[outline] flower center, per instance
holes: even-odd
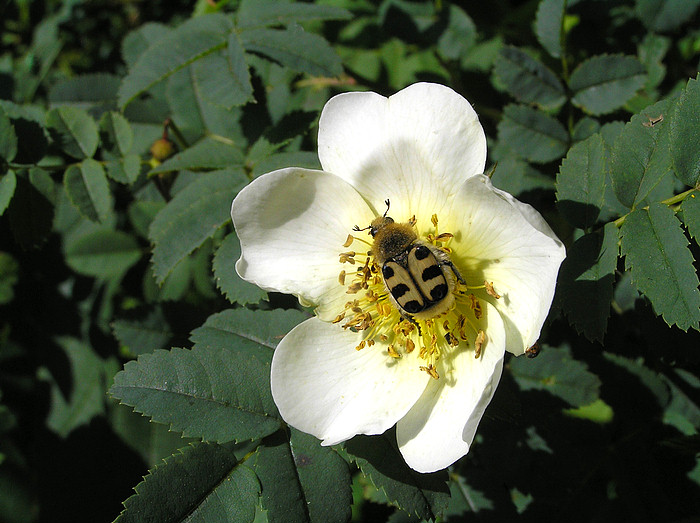
[[[402,248],[387,256],[378,243],[387,241],[386,236],[392,233],[390,229],[382,233],[381,240],[376,229],[370,229],[375,241],[349,235],[343,246],[347,250],[339,253],[339,261],[344,267],[338,279],[340,285],[347,287],[346,293],[352,297],[332,322],[341,324],[342,328],[364,333],[356,349],[360,350],[378,344],[385,345],[388,358],[416,357],[419,368],[435,379],[440,378],[436,364],[447,351],[472,350],[479,359],[486,341],[486,334],[479,326],[484,312],[480,301],[471,291],[483,288],[491,297],[499,298],[491,284],[471,285],[461,276],[461,272],[451,258],[452,250],[449,246],[453,237],[451,233],[438,231],[438,215],[432,215],[431,222],[433,227],[422,237],[415,233],[416,239],[402,244]],[[405,237],[407,227],[414,231],[417,221],[414,216],[406,224],[395,224]]]

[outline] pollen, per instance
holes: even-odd
[[[414,362],[417,368],[436,380],[450,372],[450,358],[444,357],[456,351],[472,351],[478,360],[488,344],[483,324],[484,316],[481,299],[500,298],[490,282],[477,283],[464,280],[455,258],[445,256],[437,258],[439,265],[449,282],[450,301],[431,316],[424,314],[415,316],[408,313],[403,305],[399,306],[384,280],[387,269],[387,257],[378,263],[373,252],[373,236],[368,240],[349,234],[339,250],[338,258],[340,265],[349,264],[354,268],[339,270],[338,282],[352,298],[345,304],[332,321],[343,329],[360,334],[355,350],[382,350],[390,362],[402,360]],[[447,254],[452,252],[450,245],[454,237],[452,233],[438,230],[439,217],[435,214],[422,221],[414,216],[399,225],[413,228],[420,241]],[[397,262],[391,257],[390,262],[399,269]],[[364,230],[357,226],[354,230]]]

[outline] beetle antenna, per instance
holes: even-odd
[[[386,217],[390,207],[390,200],[386,198],[385,203],[387,206],[387,208],[384,214],[383,213],[383,217]]]
[[[360,232],[371,228],[371,225],[364,228],[359,228],[358,224],[357,226],[356,224],[352,229],[353,231]]]

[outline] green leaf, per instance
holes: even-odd
[[[121,47],[121,53],[123,58],[129,69],[133,69],[140,56],[153,44],[162,39],[175,30],[160,23],[148,22],[129,32],[122,42]]]
[[[152,352],[164,348],[167,343],[173,335],[160,308],[154,308],[144,319],[134,320],[121,319],[113,321],[112,326],[114,334],[121,346],[122,350],[126,350],[131,356],[137,356],[143,354]]]
[[[635,210],[627,216],[621,228],[621,251],[625,256],[625,266],[631,273],[633,283],[650,301],[656,313],[662,315],[667,324],[676,325],[684,331],[691,327],[697,329],[700,321],[700,293],[698,289],[698,278],[693,265],[693,258],[687,246],[688,242],[673,211],[663,204],[653,202],[648,208]]]
[[[687,21],[691,19],[700,4],[700,0],[636,0],[635,10],[637,15],[647,28],[653,31],[664,32],[675,30]]]
[[[94,417],[104,412],[104,396],[105,392],[104,377],[104,363],[89,346],[76,339],[67,337],[62,337],[56,340],[64,351],[70,365],[71,384],[68,390],[64,392],[50,373],[46,368],[41,368],[38,373],[39,379],[51,383],[51,402],[50,411],[46,422],[47,426],[61,437],[65,437],[76,428],[87,423]]]
[[[134,140],[134,134],[128,121],[119,113],[113,111],[104,113],[101,118],[99,123],[101,143],[102,147],[116,155],[124,156],[131,151]]]
[[[255,471],[262,485],[262,506],[267,512],[268,522],[273,523],[304,522],[343,523],[350,520],[352,497],[350,487],[350,476],[346,462],[331,448],[321,446],[319,441],[311,436],[291,428],[291,439],[287,440],[284,433],[280,431],[265,439],[262,446],[258,448],[254,459]]]
[[[209,14],[190,19],[172,32],[169,32],[149,46],[138,59],[122,82],[118,96],[119,107],[123,108],[138,96],[198,59],[225,48],[228,42],[228,37],[233,28],[231,21],[226,16],[219,14]]]
[[[669,129],[668,122],[664,120],[657,123],[653,123],[669,114],[673,107],[674,100],[662,100],[633,116],[615,140],[610,159],[610,172],[612,187],[617,198],[621,203],[629,208],[635,208],[646,202],[656,187],[668,176],[672,175],[672,167],[669,148]]]
[[[135,201],[130,206],[127,212],[130,222],[136,233],[143,238],[147,238],[150,225],[155,217],[165,205],[165,203],[161,201]]]
[[[610,312],[610,306],[613,295],[613,286],[618,254],[618,230],[614,223],[610,222],[602,230],[582,236],[568,249],[567,257],[562,264],[558,277],[557,300],[570,322],[579,333],[583,333],[589,340],[602,342]]]
[[[175,155],[153,169],[151,173],[162,173],[186,169],[193,170],[216,169],[223,169],[241,166],[244,158],[240,149],[231,144],[226,143],[212,138],[205,138],[192,146]]]
[[[2,216],[9,205],[16,189],[17,179],[14,171],[9,170],[4,175],[0,177],[0,216]]]
[[[375,436],[356,436],[345,444],[346,450],[372,484],[386,495],[387,502],[420,519],[434,520],[444,512],[449,502],[449,490],[447,484],[447,472],[443,471],[427,474],[419,473],[409,468],[396,447],[394,430]]]
[[[47,116],[47,125],[54,141],[66,154],[78,159],[91,158],[95,153],[99,141],[98,126],[88,113],[82,109],[70,106],[63,106],[51,110]]]
[[[556,108],[562,105],[566,99],[564,88],[555,74],[542,63],[520,49],[510,46],[506,46],[500,50],[499,57],[495,62],[494,73],[505,85],[509,93],[520,102],[536,104],[544,108]]]
[[[89,158],[78,164],[71,165],[66,171],[64,177],[64,187],[70,200],[83,216],[93,221],[103,222],[112,211],[112,198],[109,187],[109,183],[102,165],[98,162]]]
[[[254,355],[264,362],[270,364],[272,356],[272,351],[289,331],[309,316],[300,311],[292,309],[286,310],[277,309],[272,311],[266,310],[253,310],[240,308],[226,310],[210,316],[202,326],[192,331],[190,338],[196,348],[204,348],[212,350],[218,347],[234,347],[238,353]]]
[[[475,23],[463,9],[451,3],[449,5],[449,19],[447,27],[440,36],[437,43],[437,49],[446,59],[458,61],[461,57],[466,56],[470,49],[475,45],[477,37],[477,31]]]
[[[697,243],[700,244],[700,193],[696,192],[693,192],[685,198],[681,206],[682,219],[692,238],[694,238]]]
[[[566,5],[566,0],[542,0],[538,6],[535,22],[535,32],[538,40],[551,56],[555,58],[560,58],[562,51],[562,31]]]
[[[136,181],[141,171],[141,159],[139,155],[135,154],[129,154],[117,160],[109,161],[105,164],[108,176],[115,181],[123,184],[130,185]]]
[[[19,264],[13,256],[0,250],[0,306],[11,302],[14,297],[14,287],[19,279]]]
[[[65,245],[66,263],[77,273],[102,279],[120,278],[140,259],[143,253],[136,241],[132,236],[122,231],[101,228],[97,230],[73,239]]]
[[[534,162],[546,163],[562,157],[568,149],[569,137],[567,132],[561,123],[544,113],[529,107],[516,105],[507,105],[503,112],[503,117],[498,126],[499,141],[504,141],[522,157]]]
[[[161,283],[178,262],[188,255],[208,238],[214,235],[217,229],[230,220],[229,208],[234,197],[245,184],[245,178],[242,172],[236,169],[200,175],[198,179],[179,192],[175,196],[158,214],[151,224],[149,231],[149,237],[154,244],[152,261],[157,282]]]
[[[218,442],[239,441],[261,438],[277,430],[281,422],[271,395],[269,381],[270,367],[253,354],[243,354],[236,346],[200,347],[190,350],[174,348],[170,351],[158,350],[149,354],[143,354],[135,361],[129,361],[117,375],[109,393],[125,404],[161,423],[167,423],[187,437],[199,437],[205,440]]]
[[[17,136],[11,121],[4,110],[0,105],[0,175],[4,174],[3,167],[3,163],[9,163],[14,159],[17,153]]]
[[[241,254],[240,244],[235,233],[231,233],[225,238],[220,247],[216,251],[213,262],[213,269],[216,280],[217,286],[231,303],[238,303],[242,305],[249,303],[256,303],[267,299],[267,293],[255,285],[241,279],[236,272],[235,265]]]
[[[121,80],[119,76],[103,73],[89,73],[59,80],[50,86],[48,98],[51,106],[66,104],[88,110],[95,108],[101,111],[105,109],[111,110],[115,107],[118,88]]]
[[[245,103],[252,99],[253,90],[243,48],[236,34],[232,33],[228,38],[228,44],[224,52],[210,54],[193,63],[194,81],[200,90],[202,96],[212,103],[223,106],[228,109]]]
[[[557,177],[556,185],[557,207],[565,218],[574,226],[584,228],[593,225],[596,221],[604,202],[605,180],[605,151],[602,139],[599,134],[595,134],[587,139],[574,145],[569,151],[561,165]]]
[[[136,493],[124,502],[125,509],[114,523],[176,523],[186,521],[197,521],[211,523],[225,523],[252,522],[255,515],[260,486],[253,471],[237,459],[231,447],[207,443],[196,443],[182,449],[165,460],[148,474],[135,488]]]
[[[317,34],[308,33],[298,26],[293,26],[288,29],[252,29],[241,32],[240,37],[244,48],[249,52],[261,54],[293,70],[315,76],[339,76],[342,72],[341,60],[326,40]]]
[[[560,398],[575,407],[587,405],[598,399],[601,382],[596,375],[588,371],[584,363],[572,357],[570,348],[566,346],[559,348],[544,346],[536,358],[514,358],[510,361],[511,373],[522,390],[537,390],[546,391]]]
[[[262,27],[276,25],[283,25],[315,20],[337,20],[350,19],[353,15],[345,9],[329,5],[318,5],[298,2],[284,3],[272,0],[243,0],[238,10],[237,23],[238,28]]]
[[[587,112],[596,115],[609,113],[623,106],[644,84],[646,80],[646,69],[637,59],[631,56],[619,55],[600,55],[588,59],[583,62],[572,72],[569,82],[569,86],[573,93],[572,103]]]
[[[697,145],[700,141],[700,76],[695,79],[690,79],[686,87],[681,94],[676,106],[670,126],[670,146],[673,163],[677,177],[687,185],[694,187],[700,185],[700,149]]]

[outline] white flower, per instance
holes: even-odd
[[[231,214],[243,251],[236,268],[241,277],[267,290],[295,294],[304,305],[315,305],[316,316],[295,327],[280,343],[274,354],[271,372],[272,394],[281,414],[287,423],[332,445],[360,434],[380,434],[396,424],[399,449],[410,467],[424,473],[445,468],[468,452],[479,422],[500,379],[505,349],[519,355],[536,342],[553,297],[557,272],[565,255],[563,246],[536,210],[494,187],[483,173],[486,159],[486,138],[471,104],[448,87],[419,82],[388,98],[370,92],[341,94],[328,101],[319,120],[319,156],[323,171],[289,168],[268,173],[254,180],[234,199]],[[398,222],[409,222],[419,240],[454,263],[455,272],[444,262],[439,266],[449,286],[448,310],[432,309],[414,316],[400,310],[386,289],[381,268],[370,251],[373,239],[367,232],[353,232],[353,226],[364,228],[386,211],[389,200],[388,215]]]

